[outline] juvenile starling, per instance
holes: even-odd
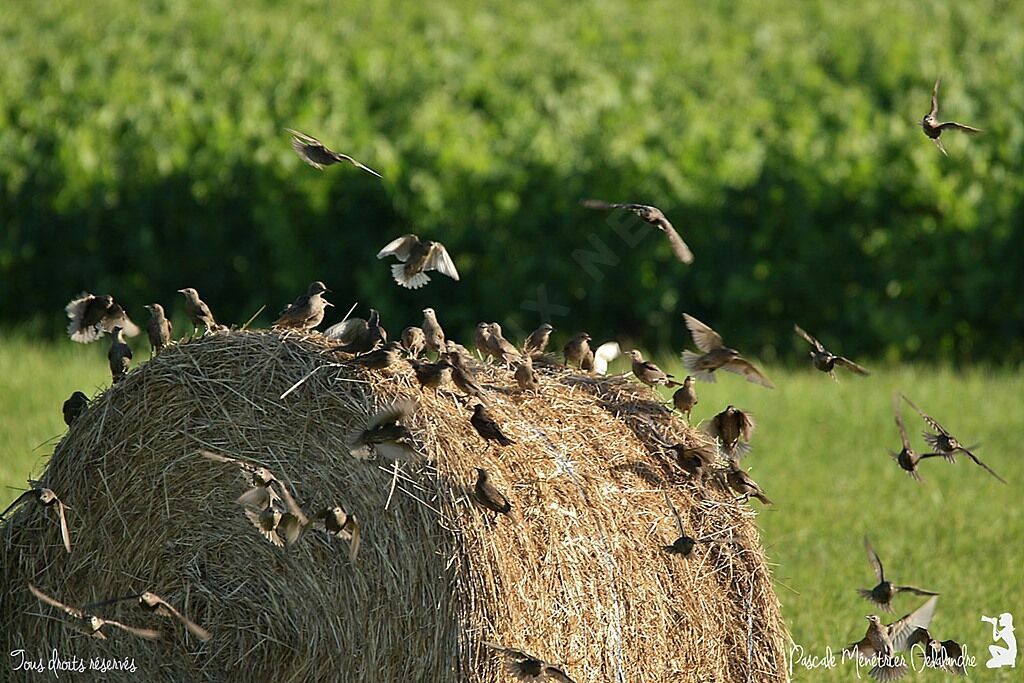
[[[385,245],[376,255],[379,260],[393,255],[402,263],[391,265],[391,271],[395,282],[406,288],[417,289],[427,284],[431,280],[425,271],[435,270],[457,281],[459,280],[459,275],[455,266],[445,247],[441,243],[428,240],[422,242],[415,234],[406,234]]]
[[[388,407],[378,411],[370,418],[365,428],[352,434],[348,441],[351,454],[357,458],[363,459],[371,457],[371,450],[382,457],[399,460],[407,460],[416,454],[411,431],[403,424],[416,411],[416,403],[410,400],[401,400]]]
[[[431,363],[414,359],[409,359],[409,363],[412,365],[416,378],[420,385],[422,390],[431,389],[436,393],[439,388],[443,385],[450,375],[451,364],[447,359],[443,357],[435,363]]]
[[[993,470],[980,460],[971,450],[978,446],[965,447],[947,430],[933,418],[921,410],[907,396],[902,397],[936,433],[923,432],[924,440],[941,455],[950,462],[955,462],[955,453],[961,452],[975,463],[983,468],[1003,484],[1008,483]]]
[[[111,345],[108,351],[108,361],[112,376],[112,381],[116,383],[123,379],[129,368],[132,357],[132,353],[131,349],[125,341],[122,328],[119,326],[115,326],[112,331]]]
[[[348,514],[344,509],[338,506],[325,508],[313,518],[313,523],[323,527],[328,534],[349,542],[349,561],[356,562],[361,543],[361,526],[355,515]]]
[[[315,281],[308,286],[306,294],[300,296],[282,310],[273,325],[275,327],[311,330],[322,322],[326,307],[334,305],[322,298],[323,293],[331,291],[320,281]]]
[[[714,330],[692,316],[684,313],[683,316],[695,344],[704,354],[698,354],[687,350],[682,353],[683,363],[696,379],[707,382],[715,382],[714,371],[721,369],[742,375],[749,381],[770,388],[774,388],[774,384],[748,361],[741,356],[737,350],[725,346],[722,337]]]
[[[946,122],[940,123],[937,118],[938,110],[938,106],[937,95],[941,80],[941,76],[935,82],[931,99],[931,108],[928,114],[923,117],[921,124],[923,131],[936,145],[943,154],[948,156],[941,142],[940,137],[944,130],[960,130],[971,134],[975,133],[982,132],[980,129],[955,122]]]
[[[282,535],[277,532],[284,517],[284,510],[279,500],[273,499],[266,508],[245,508],[244,513],[246,517],[266,540],[277,547],[284,547],[285,541]]]
[[[582,365],[587,356],[590,355],[591,365],[593,364],[593,355],[589,345],[592,336],[582,331],[567,342],[563,349],[566,365],[575,365],[583,370]]]
[[[673,403],[676,409],[685,414],[688,422],[690,421],[691,411],[699,402],[695,386],[695,381],[693,377],[688,375],[684,379],[682,387],[677,390],[673,395]]]
[[[340,345],[333,349],[357,354],[369,352],[379,345],[386,343],[388,338],[386,330],[381,326],[379,312],[371,307],[368,319],[350,318],[327,328],[324,332],[325,337],[340,342]]]
[[[95,341],[105,333],[112,331],[115,326],[120,326],[128,337],[134,337],[141,331],[128,317],[120,305],[109,295],[96,296],[88,293],[83,293],[66,305],[65,311],[70,321],[67,331],[72,340],[81,343],[89,343]]]
[[[756,498],[764,504],[769,505],[774,502],[763,493],[761,488],[749,475],[746,471],[739,467],[738,462],[733,458],[728,459],[727,481],[729,485],[735,492],[739,493],[742,500],[748,500],[752,496]]]
[[[426,340],[424,332],[420,327],[413,326],[409,326],[402,331],[402,345],[411,358],[419,358],[423,353],[426,347]]]
[[[694,260],[694,256],[689,248],[660,209],[648,205],[625,203],[610,203],[598,200],[582,200],[581,204],[586,208],[602,210],[617,209],[622,209],[632,212],[644,221],[660,230],[664,233],[675,256],[684,264],[691,264]]]
[[[877,615],[866,616],[869,626],[863,639],[844,648],[844,655],[857,657],[873,664],[869,674],[877,681],[890,681],[898,679],[907,673],[908,668],[903,660],[895,655],[908,649],[910,639],[919,628],[927,629],[934,614],[937,597],[932,597],[915,611],[888,625],[883,624]]]
[[[897,593],[907,592],[922,596],[935,596],[939,593],[924,590],[911,586],[902,586],[894,585],[885,578],[883,566],[869,539],[865,535],[864,546],[879,583],[873,589],[857,589],[858,594],[863,598],[879,605],[885,612],[893,612],[892,600]]]
[[[912,651],[915,646],[920,646],[923,652],[925,668],[938,669],[959,676],[967,676],[967,671],[963,645],[954,640],[939,641],[932,636],[928,629],[918,627],[908,640],[908,648]]]
[[[635,377],[644,384],[651,387],[659,386],[674,387],[681,385],[674,380],[673,376],[668,374],[663,371],[655,364],[649,361],[644,360],[642,354],[639,350],[633,350],[626,353],[632,358],[632,371]]]
[[[715,461],[718,455],[718,448],[711,445],[700,443],[693,445],[686,443],[665,444],[666,451],[674,454],[677,464],[690,475],[703,478]]]
[[[421,327],[425,336],[427,349],[439,355],[446,350],[445,335],[443,330],[437,319],[435,312],[433,308],[423,308],[424,319]]]
[[[150,313],[150,318],[147,324],[147,331],[153,355],[158,354],[171,342],[173,327],[171,321],[166,318],[162,305],[156,303],[145,306]]]
[[[500,324],[496,323],[489,323],[488,328],[489,334],[486,341],[491,355],[498,360],[508,363],[519,358],[520,354],[517,348],[503,337]]]
[[[671,545],[662,546],[662,549],[669,554],[678,554],[684,557],[688,557],[697,543],[705,543],[710,544],[731,542],[732,538],[713,538],[707,537],[698,539],[690,536],[685,532],[685,528],[680,515],[666,492],[665,497],[666,502],[674,518],[679,535]]]
[[[705,427],[705,431],[720,442],[723,451],[730,457],[746,455],[750,450],[749,442],[756,427],[756,422],[751,414],[729,405],[726,409],[714,416]],[[740,443],[741,438],[746,443]]]
[[[486,646],[504,655],[506,662],[506,670],[519,681],[537,681],[550,680],[559,683],[574,683],[562,667],[552,664],[522,650],[502,647],[485,641]]]
[[[817,340],[806,332],[798,325],[794,324],[795,332],[813,346],[814,350],[809,353],[815,368],[830,375],[834,381],[839,381],[833,369],[837,366],[845,368],[858,374],[866,376],[870,374],[868,370],[844,357],[835,355],[829,351]]]
[[[68,554],[72,552],[70,533],[66,518],[65,508],[62,502],[53,491],[34,482],[30,482],[31,488],[20,495],[0,514],[0,519],[4,518],[9,511],[22,504],[32,500],[44,508],[51,508],[56,506],[62,541]]]
[[[62,410],[64,420],[67,426],[70,426],[74,420],[78,418],[88,407],[89,400],[84,393],[80,391],[76,391],[63,403]]]
[[[477,473],[477,477],[472,497],[474,501],[483,507],[494,512],[508,515],[511,511],[512,507],[505,495],[500,492],[490,483],[488,473],[484,468],[476,468]]]
[[[292,147],[301,159],[310,165],[320,170],[335,163],[346,162],[379,178],[380,174],[350,156],[330,150],[314,137],[292,129],[286,129],[292,136]]]
[[[382,347],[364,354],[353,357],[352,362],[359,364],[369,369],[382,370],[397,362],[401,359],[401,344],[395,341],[387,343]]]
[[[893,395],[894,418],[900,433],[902,448],[899,453],[890,452],[890,456],[913,478],[919,482],[924,480],[918,472],[918,464],[922,459],[943,455],[939,453],[918,454],[913,450],[908,437],[902,415],[900,400],[901,394],[897,393]]]
[[[515,442],[506,436],[482,403],[476,403],[473,408],[474,412],[470,420],[471,424],[482,438],[486,441],[497,441],[500,446],[509,446]]]
[[[533,367],[531,355],[526,354],[520,359],[517,365],[514,376],[521,391],[535,391],[539,390],[539,383],[536,378]]]
[[[176,290],[185,296],[185,310],[186,314],[192,323],[194,328],[194,333],[198,332],[201,325],[205,327],[205,332],[213,331],[218,329],[218,325],[210,309],[207,305],[199,296],[197,291],[193,287]]]
[[[610,363],[622,355],[620,345],[614,341],[610,341],[601,345],[592,353],[593,359],[592,363],[582,362],[581,369],[588,369],[586,366],[589,364],[589,370],[599,375],[606,375]]]
[[[76,630],[89,636],[101,639],[106,639],[106,634],[101,630],[107,626],[118,628],[132,635],[149,640],[156,640],[161,637],[161,633],[155,630],[132,627],[113,620],[104,619],[86,612],[78,608],[67,605],[44,593],[33,585],[28,583],[29,591],[39,600],[51,606],[61,610],[74,619],[75,623],[72,627]]]
[[[468,396],[482,398],[483,394],[483,390],[477,381],[473,372],[467,364],[465,358],[457,351],[450,351],[442,355],[450,364],[450,371],[452,381],[458,389]]]
[[[479,322],[474,331],[474,347],[481,358],[487,358],[493,356],[490,343],[490,328],[489,323],[483,322]]]
[[[535,357],[544,353],[549,342],[551,334],[554,330],[553,326],[547,323],[543,323],[526,338],[523,347],[523,354],[527,356]]]
[[[97,602],[82,606],[82,610],[91,610],[95,608],[128,600],[136,600],[139,608],[144,611],[166,618],[171,618],[177,620],[191,633],[201,641],[206,642],[211,638],[211,634],[179,611],[168,602],[154,593],[146,591],[143,592]]]

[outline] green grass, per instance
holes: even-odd
[[[758,517],[793,640],[818,655],[829,645],[837,649],[862,636],[871,607],[855,595],[854,588],[873,586],[873,576],[861,545],[863,534],[869,534],[893,580],[942,592],[933,626],[936,636],[966,641],[980,662],[970,675],[981,681],[1014,681],[1010,669],[999,673],[984,670],[991,629],[978,619],[1008,610],[1024,621],[1022,580],[1024,524],[1017,486],[1024,478],[1018,443],[1024,428],[1024,398],[1020,392],[1022,372],[905,368],[877,369],[872,378],[843,377],[839,385],[809,369],[767,368],[778,389],[771,392],[726,374],[715,385],[699,385],[700,401],[693,419],[706,419],[729,403],[752,411],[760,424],[754,436],[754,451],[745,462],[776,504]],[[0,497],[5,506],[30,473],[38,472],[63,428],[59,404],[76,388],[91,393],[108,383],[103,348],[62,344],[53,347],[0,338],[0,372],[7,390],[0,397]],[[954,465],[934,460],[924,463],[925,483],[915,484],[885,454],[899,445],[891,413],[891,393],[900,389],[967,441],[983,441],[979,455],[1012,484],[1006,487],[963,458]],[[852,668],[835,671],[794,671],[797,681],[852,680]],[[896,601],[897,617],[918,606],[920,598],[900,596]],[[904,415],[919,447],[921,421],[908,409]],[[907,680],[940,681],[944,677],[934,673]]]

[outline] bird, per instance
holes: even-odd
[[[923,432],[924,440],[950,463],[955,462],[955,454],[958,452],[962,453],[976,464],[980,466],[1001,482],[1007,484],[1005,480],[976,456],[971,450],[978,446],[965,447],[947,430],[933,418],[916,406],[910,399],[903,394],[903,398],[922,418],[936,433]]]
[[[322,293],[331,292],[322,281],[315,281],[309,285],[305,294],[298,297],[281,311],[277,320],[273,323],[273,327],[290,328],[302,330],[311,330],[320,324],[324,317],[326,307],[334,305],[322,297]]]
[[[149,640],[158,640],[161,636],[161,632],[154,630],[134,627],[126,625],[117,621],[102,618],[88,613],[81,609],[67,605],[46,594],[32,584],[28,584],[29,591],[39,600],[64,612],[75,620],[74,629],[89,636],[100,639],[106,639],[106,635],[103,631],[104,627],[109,626],[118,628],[132,635]]]
[[[518,387],[524,391],[537,391],[540,385],[535,375],[531,356],[526,354],[520,358],[516,368],[514,374]]]
[[[382,370],[399,361],[401,357],[402,348],[400,343],[396,341],[386,342],[382,347],[354,357],[351,362],[359,364],[369,369]]]
[[[140,593],[136,593],[92,603],[83,606],[81,610],[91,610],[96,608],[129,600],[136,600],[138,606],[141,610],[155,614],[162,617],[176,619],[191,633],[201,641],[206,642],[212,637],[210,632],[187,617],[167,601],[149,590]]]
[[[409,359],[409,362],[413,369],[416,378],[420,386],[422,391],[428,388],[433,390],[436,394],[437,390],[441,387],[450,376],[451,363],[446,358],[442,357],[437,362],[432,363],[415,359]]]
[[[676,409],[685,414],[688,422],[690,421],[691,413],[692,409],[699,403],[697,392],[695,386],[695,380],[693,376],[687,375],[684,379],[681,387],[674,392],[673,397],[673,403]]]
[[[274,499],[266,508],[245,508],[244,513],[246,517],[266,540],[277,547],[285,547],[285,538],[277,532],[284,518],[284,510],[280,500]]]
[[[88,408],[89,401],[86,395],[80,391],[74,391],[71,395],[62,405],[63,419],[68,427]]]
[[[591,336],[585,332],[581,332],[570,339],[565,345],[563,349],[563,353],[566,365],[575,365],[581,368],[588,354],[593,363],[593,355],[589,343]]]
[[[426,348],[436,354],[439,354],[447,350],[445,340],[445,335],[443,329],[437,319],[435,311],[432,307],[423,309],[424,319],[421,327],[424,333],[426,342]]]
[[[877,681],[890,681],[898,679],[907,673],[908,669],[905,662],[895,655],[900,652],[908,649],[910,638],[918,628],[927,629],[934,614],[938,597],[931,597],[922,606],[898,620],[889,624],[883,624],[877,615],[868,615],[869,626],[863,639],[844,648],[843,654],[872,664],[869,674]]]
[[[403,347],[412,358],[419,358],[423,353],[426,347],[426,340],[424,332],[422,328],[414,326],[409,326],[403,330],[401,338]]]
[[[132,352],[130,346],[125,342],[123,330],[120,326],[115,326],[112,331],[111,345],[108,351],[108,361],[112,376],[113,383],[117,383],[124,378],[129,368],[132,358]]]
[[[920,124],[925,135],[930,138],[944,155],[949,156],[941,143],[940,136],[944,130],[960,130],[971,134],[984,132],[980,129],[955,122],[944,122],[940,123],[937,117],[938,111],[938,93],[941,77],[936,80],[931,97],[931,109],[921,120]]]
[[[795,332],[813,346],[814,350],[809,353],[815,368],[830,375],[834,381],[839,381],[833,369],[837,366],[842,367],[860,375],[867,376],[871,373],[861,366],[844,357],[835,355],[826,349],[820,342],[805,331],[799,325],[794,324]]]
[[[388,243],[376,254],[379,260],[393,255],[402,263],[391,265],[392,276],[397,284],[410,289],[417,289],[427,284],[431,280],[425,271],[435,270],[457,281],[460,279],[455,265],[443,244],[429,240],[421,241],[416,234],[406,234]]]
[[[705,430],[709,435],[718,440],[726,454],[731,457],[744,455],[749,452],[750,448],[749,442],[756,427],[756,423],[751,413],[736,408],[732,405],[728,405],[726,409],[715,415],[705,426]]]
[[[356,458],[365,459],[371,457],[371,451],[382,457],[399,460],[407,460],[415,454],[412,434],[405,423],[416,410],[416,402],[407,399],[396,402],[374,413],[367,422],[366,427],[353,433],[348,440],[351,454]]]
[[[741,356],[737,350],[725,346],[722,337],[711,328],[689,314],[684,313],[683,317],[695,344],[704,354],[698,354],[687,350],[682,353],[683,363],[696,379],[707,382],[715,382],[714,371],[721,369],[742,375],[749,381],[773,390],[774,384],[752,364]]]
[[[551,333],[555,330],[550,323],[543,323],[538,327],[525,340],[523,346],[523,355],[534,357],[539,356],[544,353],[549,342]]]
[[[67,331],[72,340],[81,343],[90,343],[97,340],[105,333],[111,332],[115,326],[120,326],[127,337],[133,337],[139,334],[140,330],[130,319],[120,305],[109,295],[97,296],[84,291],[65,306],[65,312],[70,320]]]
[[[592,354],[593,359],[592,362],[582,362],[581,367],[587,364],[594,373],[602,376],[607,374],[608,367],[610,363],[622,355],[620,345],[614,341],[610,341],[600,345]]]
[[[347,513],[340,505],[323,509],[314,516],[312,523],[318,526],[322,526],[324,531],[333,536],[349,542],[349,558],[352,563],[356,561],[361,544],[361,526],[356,516]]]
[[[674,380],[673,376],[666,373],[655,364],[649,361],[645,361],[640,350],[631,350],[626,353],[632,358],[632,371],[635,377],[644,384],[651,387],[659,386],[674,387],[681,385]]]
[[[67,553],[72,553],[72,546],[69,526],[67,522],[64,504],[52,489],[43,486],[37,482],[29,481],[30,488],[19,495],[0,515],[0,519],[4,518],[8,512],[22,504],[32,500],[45,509],[56,507],[62,541]]]
[[[496,513],[509,515],[512,509],[512,505],[508,500],[506,496],[499,491],[490,483],[489,474],[486,469],[476,467],[477,477],[472,494],[472,499],[481,506]]]
[[[664,492],[665,500],[674,518],[679,535],[671,545],[666,545],[662,546],[663,551],[669,554],[676,554],[688,557],[697,543],[706,543],[710,544],[731,542],[732,538],[695,538],[690,536],[686,533],[684,525],[678,511],[669,497],[667,492]]]
[[[502,447],[508,446],[516,442],[506,436],[483,404],[478,402],[473,407],[474,412],[470,419],[471,424],[477,432],[486,442],[495,441]]]
[[[713,465],[718,455],[717,446],[698,442],[693,445],[688,443],[664,444],[666,452],[670,452],[675,456],[677,464],[690,475],[703,477],[708,472],[708,468]]]
[[[674,254],[678,260],[685,264],[690,264],[695,260],[692,252],[661,210],[653,206],[633,203],[609,203],[604,201],[588,199],[580,201],[585,208],[601,210],[622,209],[632,212],[647,223],[661,230],[665,235]]]
[[[491,355],[498,360],[508,363],[512,362],[520,357],[519,350],[511,343],[503,337],[501,325],[495,322],[488,325],[488,334],[486,343]]]
[[[565,671],[563,667],[555,665],[522,650],[504,647],[485,641],[486,646],[502,654],[505,658],[506,668],[509,673],[519,681],[537,681],[550,680],[559,683],[575,683]]]
[[[347,155],[330,150],[324,144],[314,137],[290,128],[285,128],[292,136],[292,147],[301,159],[318,170],[322,170],[326,166],[342,162],[346,162],[379,178],[383,177],[377,172],[353,158]]]
[[[967,670],[964,655],[964,645],[954,640],[939,641],[932,636],[928,629],[917,627],[908,640],[908,648],[912,651],[915,646],[920,646],[923,652],[925,668],[938,669],[959,676],[967,676]]]
[[[219,327],[209,307],[200,297],[196,289],[192,288],[184,288],[176,291],[183,294],[185,298],[185,311],[193,326],[193,334],[198,332],[200,325],[205,326],[205,332],[216,331]]]
[[[478,398],[482,398],[483,394],[483,389],[477,381],[473,371],[467,364],[465,359],[462,354],[456,350],[446,352],[442,355],[450,364],[449,368],[453,384],[461,391],[468,396]]]
[[[357,318],[350,318],[329,327],[323,333],[325,337],[341,343],[332,349],[358,354],[368,352],[380,345],[387,343],[388,337],[386,330],[381,326],[379,312],[371,308],[367,319]]]
[[[474,332],[474,347],[480,357],[485,359],[493,356],[490,341],[490,328],[489,323],[483,322],[479,322],[476,326]]]
[[[740,494],[740,498],[746,501],[752,496],[756,498],[766,505],[770,505],[774,502],[765,495],[761,488],[749,475],[746,471],[739,467],[738,462],[733,458],[728,459],[727,480],[728,485],[736,492]]]
[[[924,481],[918,471],[918,465],[922,459],[940,456],[940,453],[933,453],[917,454],[911,446],[902,416],[900,400],[901,394],[897,393],[893,395],[894,418],[900,434],[902,448],[899,453],[890,452],[890,456],[913,478],[917,481]]]
[[[153,355],[159,354],[170,342],[172,338],[173,325],[171,321],[167,319],[162,305],[156,303],[145,306],[150,313],[150,318],[147,324],[147,331]]]
[[[864,547],[879,583],[871,589],[857,589],[857,593],[863,598],[880,606],[885,612],[893,612],[892,600],[898,593],[907,592],[922,596],[934,596],[939,594],[935,592],[923,590],[912,586],[901,586],[893,584],[885,578],[884,569],[879,557],[870,542],[867,536],[864,536]]]

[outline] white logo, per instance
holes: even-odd
[[[989,650],[991,657],[985,665],[990,669],[1008,667],[1014,667],[1017,653],[1017,646],[1014,634],[1013,619],[1011,613],[1002,613],[998,618],[994,617],[982,616],[981,621],[992,624],[993,630],[992,638],[997,643],[1002,642],[1007,646],[989,645]]]

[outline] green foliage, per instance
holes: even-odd
[[[80,289],[114,293],[140,319],[144,302],[177,303],[175,289],[195,285],[221,317],[240,323],[265,302],[273,312],[316,278],[328,282],[341,309],[354,300],[380,308],[394,332],[434,305],[449,329],[466,332],[482,317],[526,330],[541,320],[521,303],[535,298],[538,283],[571,312],[552,321],[566,332],[586,328],[597,337],[630,334],[653,346],[679,348],[685,339],[679,312],[686,309],[722,330],[732,343],[768,354],[793,349],[792,321],[852,354],[999,359],[1024,357],[1024,208],[1020,160],[1024,157],[1023,4],[1006,2],[922,3],[648,2],[422,3],[199,3],[60,0],[25,9],[13,3],[0,7],[0,145],[0,320],[56,326],[55,312]],[[445,241],[463,274],[461,284],[440,277],[419,293],[399,290],[373,256],[380,246],[406,231]],[[620,218],[580,208],[578,198],[650,202],[663,207],[697,254],[693,267],[681,267],[656,232],[629,248],[613,230]],[[284,126],[301,128],[381,171],[383,182],[349,167],[317,172],[292,155]],[[934,77],[941,74],[943,114],[985,128],[982,136],[949,135],[945,159],[918,130]],[[570,255],[594,234],[618,254],[595,280]]]

